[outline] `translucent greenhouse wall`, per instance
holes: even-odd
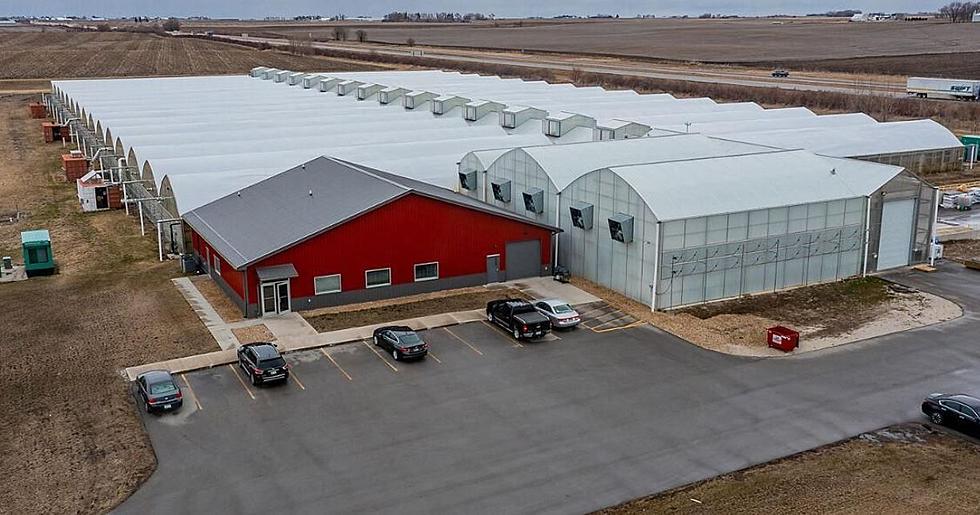
[[[871,155],[855,157],[857,159],[892,165],[900,166],[915,174],[924,175],[958,170],[962,167],[964,155],[963,146],[951,148],[925,151]]]
[[[655,274],[655,258],[657,235],[657,219],[640,195],[619,176],[608,170],[601,170],[583,175],[564,189],[560,197],[559,227],[564,231],[558,235],[558,246],[559,264],[568,267],[572,274],[587,279],[651,306]],[[633,216],[633,237],[631,243],[623,243],[612,239],[609,226],[609,218],[621,213]],[[569,209],[575,201],[593,205],[593,227],[586,230],[573,226]]]
[[[663,222],[662,227],[660,269],[656,308],[663,309],[756,293],[837,280],[859,274],[863,257],[866,204],[865,198],[848,199]]]
[[[486,199],[488,203],[541,223],[557,225],[556,201],[557,191],[547,174],[536,161],[530,158],[525,152],[518,149],[504,154],[497,159],[488,167],[483,179],[478,179],[481,187],[486,183]],[[541,213],[537,213],[527,210],[523,198],[524,193],[530,192],[535,188],[542,190],[544,206]],[[509,202],[502,202],[494,197],[491,186],[494,181],[511,181],[511,198]]]

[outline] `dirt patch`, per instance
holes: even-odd
[[[379,302],[372,307],[368,304],[331,308],[332,312],[317,311],[304,313],[304,317],[319,332],[324,332],[407,319],[431,315],[484,308],[489,301],[502,298],[528,298],[521,291],[509,288],[489,288],[480,287],[467,289],[462,293],[456,290],[421,299],[417,297]]]
[[[706,321],[718,316],[729,317],[747,316],[782,322],[791,326],[805,328],[820,327],[808,334],[812,337],[831,336],[847,332],[877,317],[890,307],[890,301],[894,296],[886,281],[873,277],[866,277],[839,282],[817,285],[768,294],[754,295],[733,300],[702,305],[680,310],[679,314],[689,314]],[[765,346],[764,337],[759,344]]]
[[[801,344],[797,352],[816,350],[956,318],[962,314],[960,307],[951,301],[923,292],[909,291],[900,293],[894,292],[886,281],[872,277],[855,279],[774,293],[749,296],[729,301],[713,303],[669,312],[651,312],[649,307],[613,291],[575,276],[571,282],[640,320],[646,321],[691,343],[708,349],[732,354],[754,356],[777,356],[783,353],[767,347],[766,334],[769,327],[782,324],[801,332]]]
[[[232,332],[241,344],[244,344],[256,342],[272,342],[275,338],[272,332],[263,324],[259,324],[251,326],[239,328],[233,328]]]
[[[943,242],[943,255],[945,259],[960,262],[970,259],[975,260],[980,260],[980,239],[971,239],[967,240],[958,240]]]
[[[639,499],[597,512],[604,515],[627,515],[671,513],[852,513],[918,514],[923,513],[975,513],[980,503],[980,490],[975,487],[980,478],[980,446],[957,435],[936,431],[923,424],[908,424],[876,431],[842,442],[649,497]]]
[[[198,275],[190,278],[194,285],[217,312],[224,322],[229,323],[243,320],[244,319],[240,308],[235,304],[212,278],[206,275]]]
[[[41,509],[51,513],[104,512],[123,501],[155,468],[155,457],[125,382],[117,371],[134,363],[152,362],[213,350],[213,340],[169,280],[178,271],[174,263],[157,263],[155,239],[140,237],[137,224],[120,212],[81,214],[74,196],[74,186],[57,178],[57,155],[64,151],[59,145],[43,145],[37,120],[28,120],[26,104],[36,96],[0,95],[0,176],[0,212],[12,208],[30,213],[27,219],[0,225],[0,254],[19,257],[19,231],[41,227],[50,229],[60,275],[0,285],[0,330],[4,335],[0,356],[5,371],[0,376],[0,473],[4,479],[2,512],[29,513]]]

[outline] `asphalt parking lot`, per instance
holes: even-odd
[[[253,388],[233,366],[191,373],[178,378],[188,395],[179,414],[144,417],[159,461],[158,470],[121,508],[119,512],[250,513],[288,512],[485,513],[555,513],[584,512],[784,456],[918,416],[918,403],[926,392],[952,389],[980,391],[980,353],[973,331],[978,317],[968,304],[980,305],[980,278],[940,272],[929,276],[922,286],[947,291],[968,310],[965,317],[948,323],[803,356],[764,360],[733,357],[698,348],[599,306],[580,329],[540,341],[516,343],[500,330],[481,322],[422,332],[434,354],[423,362],[397,363],[365,342],[289,355],[295,378],[283,385]]]

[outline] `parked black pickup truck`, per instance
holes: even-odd
[[[551,331],[551,325],[549,319],[537,311],[535,307],[527,301],[516,299],[493,300],[487,304],[487,314],[488,320],[510,331],[515,339],[534,338],[541,337]]]

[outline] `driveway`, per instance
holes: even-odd
[[[942,390],[980,391],[980,348],[976,339],[980,276],[954,265],[932,274],[900,272],[891,277],[952,299],[964,306],[965,316],[947,323],[800,356],[762,360],[727,356],[695,347],[648,326],[622,326],[612,331],[582,329],[545,341],[516,345],[499,331],[480,322],[424,332],[437,358],[415,363],[395,363],[365,343],[290,355],[298,381],[258,390],[241,382],[238,370],[226,367],[185,375],[194,397],[178,415],[144,417],[159,461],[157,472],[117,511],[123,512],[302,513],[380,512],[391,513],[556,513],[585,512],[826,444],[870,430],[918,417],[918,403],[926,393]]]

